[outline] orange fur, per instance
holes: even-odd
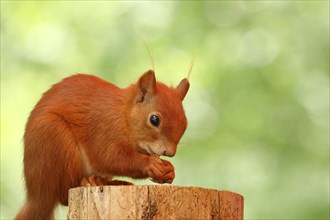
[[[126,88],[122,89],[95,76],[83,74],[79,74],[66,78],[49,89],[35,106],[28,120],[24,136],[24,171],[27,193],[26,202],[15,219],[52,219],[55,206],[59,203],[66,206],[68,202],[68,189],[79,186],[81,179],[89,175],[114,176],[126,176],[134,178],[144,178],[151,177],[155,182],[164,183],[171,183],[174,177],[174,167],[170,162],[159,159],[158,155],[171,156],[175,154],[177,145],[187,126],[187,122],[182,105],[182,101],[190,86],[186,78],[174,89],[156,81],[153,71],[149,70],[141,76],[138,82]],[[150,124],[149,117],[151,113],[157,113],[161,119],[161,123],[158,128]]]

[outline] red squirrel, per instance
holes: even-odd
[[[156,80],[154,71],[149,70],[140,77],[137,83],[131,85],[126,88],[121,88],[95,76],[84,74],[79,74],[68,77],[53,86],[44,94],[31,113],[27,122],[24,137],[24,172],[26,187],[26,202],[17,215],[15,219],[54,219],[54,210],[57,204],[68,205],[68,189],[82,185],[106,185],[113,176],[125,176],[133,178],[150,178],[157,183],[171,183],[175,177],[173,165],[168,161],[160,159],[159,156],[166,156],[171,157],[175,155],[177,146],[187,127],[187,121],[182,103],[189,88],[189,82],[187,78],[183,79],[176,88],[170,87]]]

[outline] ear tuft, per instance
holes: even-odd
[[[178,93],[181,100],[183,101],[188,91],[190,86],[189,82],[187,78],[184,78],[179,84],[176,88],[176,90]]]
[[[139,102],[143,102],[149,98],[155,93],[156,89],[156,80],[155,75],[153,70],[149,70],[143,74],[139,79],[137,85],[137,101]]]

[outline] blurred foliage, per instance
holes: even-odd
[[[235,191],[245,196],[245,219],[329,219],[329,1],[163,1],[159,2],[143,1],[5,1],[1,0],[1,219],[12,219],[24,200],[24,184],[22,174],[23,134],[26,121],[29,113],[44,91],[63,78],[77,72],[94,74],[123,87],[135,82],[142,73],[152,67],[141,37],[147,42],[153,52],[158,80],[174,85],[187,74],[193,54],[197,57],[191,78],[191,88],[184,103],[189,122],[189,126],[175,157],[171,160],[176,168],[175,185],[207,187]],[[62,208],[56,218],[66,218],[66,209]],[[151,183],[147,180],[136,184]]]

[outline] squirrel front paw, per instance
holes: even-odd
[[[162,162],[166,171],[165,175],[162,177],[159,183],[170,183],[170,185],[173,181],[175,177],[174,167],[169,161],[163,160],[161,159]]]
[[[158,157],[154,156],[148,156],[147,159],[147,163],[144,167],[144,173],[148,176],[155,182],[156,182],[162,178],[165,175],[166,171],[164,166],[162,162]]]
[[[169,161],[163,160],[159,158],[154,156],[150,156],[148,159],[148,163],[149,162],[145,169],[146,174],[150,177],[153,182],[160,183],[172,183],[175,176],[174,169],[174,167]]]

